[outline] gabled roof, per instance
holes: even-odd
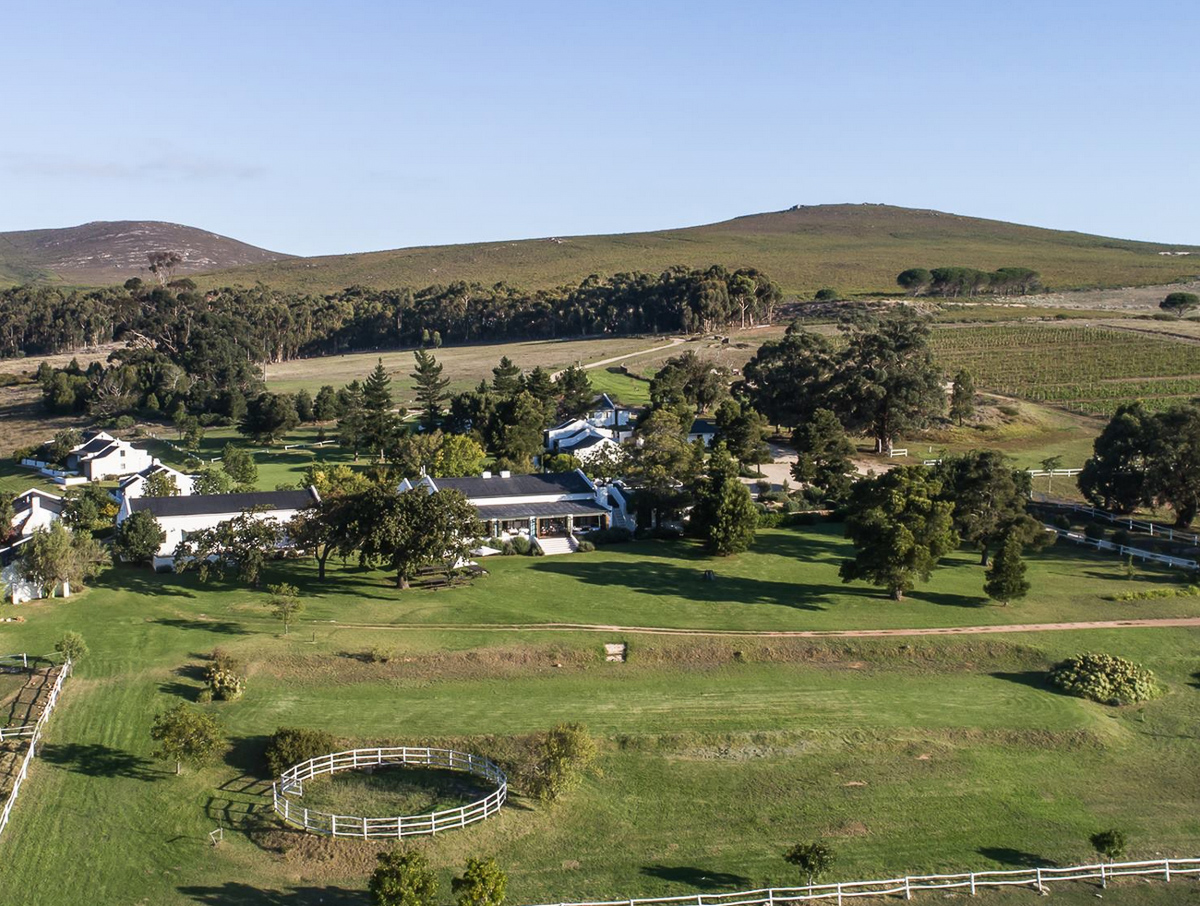
[[[106,436],[98,436],[71,451],[74,454],[82,458],[96,454],[115,444],[114,440]]]
[[[156,462],[151,465],[121,480],[119,484],[119,488],[124,488],[138,480],[147,478],[154,474],[161,472],[169,473],[174,476],[185,477],[184,473],[178,471],[160,462]]]
[[[593,410],[601,410],[606,409],[615,410],[620,408],[611,398],[607,393],[601,393],[593,402]]]
[[[15,515],[32,509],[31,498],[35,496],[39,497],[39,505],[55,513],[61,513],[63,506],[63,498],[59,496],[35,488],[31,488],[14,498],[13,507]]]
[[[270,510],[299,510],[315,505],[321,499],[312,487],[301,490],[267,491],[229,494],[137,498],[129,501],[130,512],[148,511],[156,517],[172,517],[237,514],[258,508]]]
[[[593,494],[593,489],[587,478],[577,471],[572,472],[540,474],[483,477],[445,478],[431,479],[437,490],[450,489],[459,490],[469,499],[480,500],[492,497],[520,497],[559,496],[569,494]]]
[[[604,442],[615,443],[609,437],[599,434],[589,434],[579,441],[575,443],[560,443],[559,450],[567,452],[588,449]]]

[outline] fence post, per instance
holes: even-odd
[[[1169,859],[1165,859],[1164,861],[1165,881],[1170,882],[1171,879],[1170,874],[1170,868]]]
[[[970,893],[973,898],[976,894],[976,884],[975,875],[972,871],[969,876],[970,882]]]
[[[910,879],[907,875],[905,878],[905,896],[906,900],[911,900],[912,897],[910,883]]]
[[[842,906],[843,901],[842,894],[842,887],[841,882],[837,882],[837,900],[838,906]]]
[[[1036,883],[1037,889],[1039,893],[1043,890],[1042,884],[1042,880],[1041,869],[1039,866],[1036,870]]]

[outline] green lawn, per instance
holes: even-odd
[[[351,742],[447,740],[487,750],[487,739],[542,730],[561,720],[583,720],[600,739],[602,772],[553,807],[515,799],[499,818],[422,844],[446,878],[468,855],[494,854],[511,873],[510,899],[514,904],[722,889],[791,879],[778,854],[794,839],[827,836],[840,854],[836,877],[856,878],[925,870],[1010,866],[1032,857],[1065,863],[1087,857],[1086,835],[1114,823],[1127,829],[1136,854],[1200,852],[1196,721],[1200,716],[1198,632],[1178,629],[1100,630],[995,636],[809,639],[630,636],[628,663],[605,663],[601,645],[621,635],[505,629],[504,624],[549,621],[760,629],[897,627],[1200,614],[1189,599],[1118,604],[1104,598],[1129,587],[1117,563],[1062,546],[1032,558],[1030,599],[1003,609],[982,603],[980,569],[969,552],[951,557],[930,584],[901,605],[835,579],[836,562],[848,552],[838,527],[764,532],[753,552],[713,563],[686,543],[629,545],[566,558],[492,558],[489,576],[456,591],[395,591],[381,574],[338,569],[320,586],[309,563],[281,563],[270,578],[293,575],[308,603],[298,628],[283,638],[256,591],[124,568],[113,570],[78,598],[23,606],[21,624],[0,624],[1,648],[45,652],[66,628],[83,631],[91,647],[53,720],[46,745],[3,838],[6,890],[19,890],[21,904],[358,903],[376,845],[301,837],[262,819],[261,740],[279,725],[320,726]],[[201,657],[218,645],[247,661],[247,693],[238,703],[206,705],[224,721],[233,743],[223,762],[176,777],[153,753],[147,731],[154,711],[198,692]],[[1108,650],[1151,666],[1169,694],[1141,707],[1115,710],[1049,692],[1039,680],[1050,663],[1081,650]],[[1106,893],[1109,901],[1148,904],[1148,887]],[[350,787],[351,799],[379,801],[381,792]],[[373,647],[392,654],[384,664],[360,656]],[[226,842],[213,849],[206,834],[221,824]],[[1070,903],[1095,891],[1054,893]],[[1173,581],[1151,573],[1134,585]],[[717,582],[700,579],[705,567],[716,568]]]

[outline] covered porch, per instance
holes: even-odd
[[[577,532],[608,528],[610,512],[599,504],[588,501],[559,501],[561,502],[486,505],[477,507],[480,518],[493,538],[508,535],[524,535],[534,538],[545,538],[567,536]]]

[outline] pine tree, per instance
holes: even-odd
[[[970,417],[974,414],[975,408],[974,400],[975,388],[972,375],[965,369],[961,369],[954,378],[951,392],[949,416],[961,426],[966,418]]]
[[[375,451],[380,461],[383,461],[384,451],[393,439],[397,429],[397,423],[391,391],[391,382],[380,358],[375,368],[363,384],[363,442],[369,448]]]
[[[988,572],[984,590],[988,596],[1006,606],[1010,601],[1024,597],[1031,587],[1025,579],[1026,565],[1021,556],[1021,541],[1014,533],[1005,536],[1000,549],[996,555]]]
[[[422,421],[425,428],[430,431],[437,426],[443,412],[443,403],[449,398],[446,389],[451,380],[442,377],[443,366],[437,362],[433,354],[422,349],[415,352],[416,369],[410,376],[415,380],[417,397],[423,411]]]
[[[563,419],[580,417],[590,410],[595,395],[586,371],[579,366],[571,365],[558,376],[556,383],[561,396],[559,404],[559,414]]]
[[[354,456],[354,462],[358,461],[359,450],[364,441],[364,403],[361,385],[356,380],[344,388],[344,393],[340,395],[342,412],[337,424],[339,442],[342,446],[351,448]]]
[[[839,501],[849,493],[855,468],[851,458],[856,450],[834,413],[826,409],[817,409],[809,420],[793,433],[793,444],[797,451],[797,461],[791,468],[792,477],[822,492],[827,499]]]
[[[496,367],[492,369],[493,377],[492,390],[503,397],[510,397],[522,390],[521,369],[505,355]]]
[[[718,498],[713,521],[709,531],[708,544],[711,551],[721,557],[746,551],[754,541],[758,517],[749,490],[739,481],[725,482]]]

